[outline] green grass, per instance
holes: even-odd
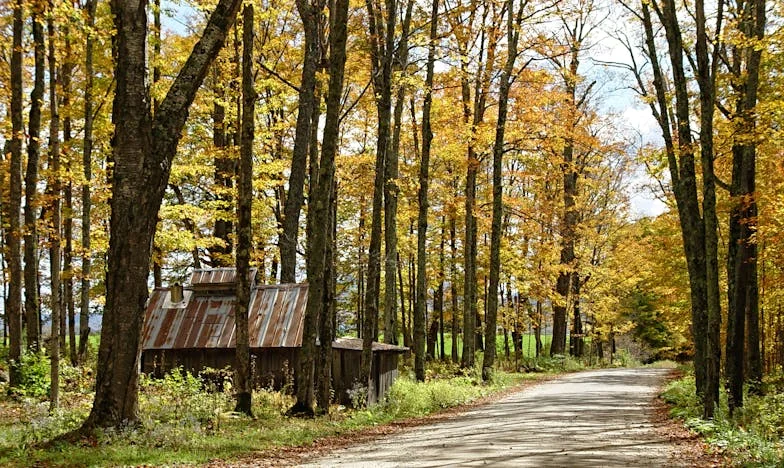
[[[734,466],[780,466],[784,457],[784,386],[776,382],[784,382],[784,378],[768,377],[767,392],[764,396],[745,395],[744,407],[736,411],[732,417],[728,412],[726,395],[722,388],[721,402],[713,420],[701,419],[702,407],[695,394],[695,383],[693,374],[689,372],[686,376],[670,383],[662,394],[662,398],[673,406],[670,414],[683,420],[685,425],[703,436],[713,450],[727,455]]]
[[[524,358],[535,358],[535,339],[534,335],[526,334],[522,336],[522,354]],[[497,356],[505,356],[504,338],[502,334],[496,335],[496,350]],[[444,345],[446,358],[451,356],[452,337],[451,333],[445,333],[445,341]],[[543,354],[549,353],[549,347],[552,340],[552,335],[542,335],[542,340],[544,349]],[[514,346],[512,340],[511,333],[508,338],[509,340],[509,347],[510,357],[514,358]],[[463,340],[458,338],[458,356],[462,355]],[[438,346],[440,346],[440,341],[438,341]]]

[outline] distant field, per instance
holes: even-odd
[[[527,334],[522,336],[522,353],[524,358],[531,358],[535,357],[535,338],[533,334]],[[451,333],[445,333],[444,338],[444,345],[445,355],[448,359],[451,355],[452,337]],[[505,356],[504,336],[501,334],[496,337],[496,348],[498,356]],[[542,340],[544,349],[543,353],[548,354],[552,336],[542,334]],[[512,340],[511,333],[508,338],[510,356],[514,357],[514,346]],[[463,342],[462,337],[458,337],[458,356],[462,356],[462,350]],[[437,353],[440,357],[440,337],[436,344],[437,346]]]

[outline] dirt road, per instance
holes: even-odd
[[[303,466],[408,467],[473,466],[597,467],[677,466],[678,460],[672,459],[674,449],[664,437],[657,435],[649,418],[651,401],[668,371],[659,369],[608,369],[571,374],[509,396],[492,404],[479,407],[452,419],[402,432],[367,444],[351,447],[314,460]]]

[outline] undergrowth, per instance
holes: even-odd
[[[96,438],[75,444],[61,442],[43,449],[42,443],[79,426],[89,413],[93,395],[86,389],[74,384],[63,392],[63,407],[50,415],[45,399],[24,396],[2,402],[0,418],[0,466],[54,465],[83,466],[149,465],[206,462],[210,460],[230,458],[275,447],[307,444],[320,437],[340,434],[386,423],[392,420],[426,415],[447,408],[465,404],[526,379],[537,378],[534,374],[526,375],[497,372],[489,385],[482,383],[475,368],[465,372],[447,363],[429,367],[427,382],[415,382],[411,374],[404,370],[381,404],[355,410],[335,405],[330,414],[311,419],[288,418],[285,414],[295,401],[291,395],[271,390],[256,390],[253,396],[254,420],[231,412],[234,404],[230,383],[217,385],[177,369],[162,379],[140,378],[140,424],[99,432]],[[66,367],[64,373],[75,372]],[[69,381],[82,381],[71,377]]]
[[[744,396],[744,407],[735,411],[735,415],[729,416],[726,395],[722,389],[720,406],[717,410],[713,420],[705,420],[701,418],[702,406],[695,393],[695,382],[693,374],[688,375],[670,383],[662,394],[662,398],[673,406],[670,414],[683,420],[686,426],[702,435],[714,449],[727,455],[735,466],[781,466],[784,454],[784,389],[769,385],[769,393],[763,396],[749,395]]]
[[[107,466],[197,464],[219,459],[230,459],[280,446],[302,446],[322,437],[361,430],[395,420],[422,416],[471,402],[518,383],[543,375],[585,369],[586,362],[567,356],[528,358],[523,363],[527,373],[495,371],[491,382],[481,382],[482,355],[478,353],[475,366],[467,370],[448,362],[437,361],[428,363],[425,382],[416,382],[411,369],[403,365],[399,376],[383,401],[371,407],[353,409],[335,405],[329,414],[310,419],[289,418],[285,412],[294,404],[294,398],[287,393],[265,389],[256,390],[253,395],[253,420],[235,413],[229,373],[224,370],[213,371],[204,379],[177,369],[159,380],[142,375],[139,382],[139,424],[102,431],[96,437],[76,443],[59,442],[48,446],[41,445],[64,433],[77,428],[88,415],[92,401],[93,376],[89,366],[80,368],[63,365],[61,371],[62,407],[51,414],[41,388],[48,389],[48,379],[43,386],[35,378],[23,393],[11,398],[0,399],[0,466],[58,465],[77,466]],[[29,363],[37,375],[38,363]]]

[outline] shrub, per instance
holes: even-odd
[[[744,407],[737,410],[731,418],[728,413],[726,403],[726,395],[722,392],[722,405],[717,410],[713,420],[702,420],[701,415],[701,404],[695,394],[695,383],[693,375],[688,375],[669,384],[662,395],[663,399],[674,406],[671,411],[672,415],[684,420],[686,426],[702,435],[713,446],[729,455],[734,463],[745,466],[749,465],[760,466],[780,466],[780,462],[784,457],[784,393],[773,393],[763,396],[747,396]]]
[[[396,417],[420,416],[437,410],[456,406],[467,403],[487,393],[487,387],[478,386],[476,381],[468,377],[463,376],[449,379],[436,379],[424,382],[417,382],[410,378],[398,378],[387,394],[385,405],[385,410]]]
[[[48,395],[50,387],[50,361],[43,351],[35,353],[25,353],[23,354],[17,367],[19,374],[19,385],[13,390],[18,395],[39,398]]]
[[[220,413],[229,410],[232,402],[231,396],[225,392],[211,392],[207,390],[201,380],[178,367],[160,379],[149,378],[143,375],[140,382],[140,401],[141,417],[145,426],[152,427],[160,423],[188,426],[211,425]]]

